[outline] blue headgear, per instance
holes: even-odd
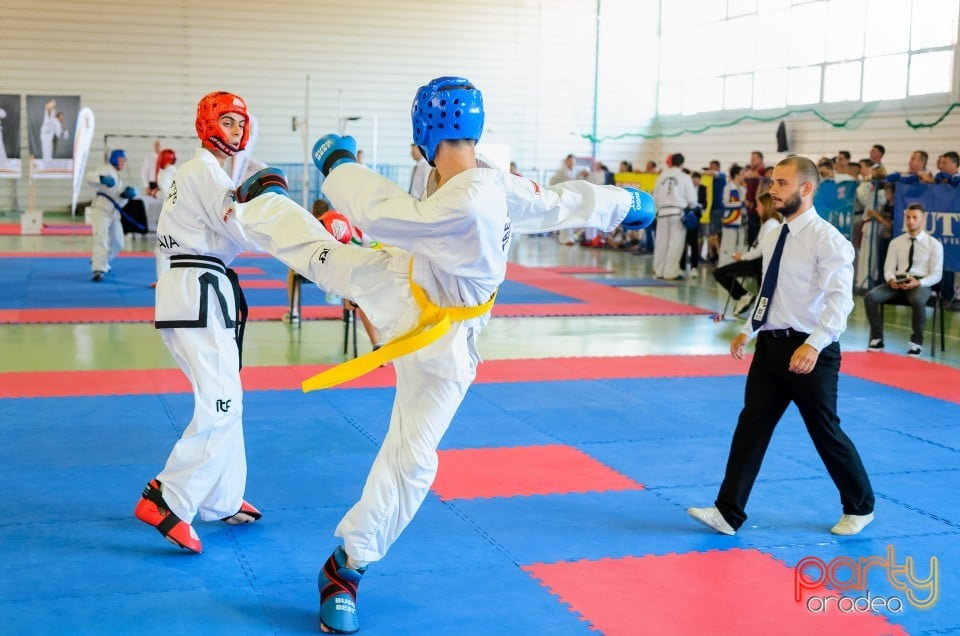
[[[438,145],[443,140],[471,139],[478,142],[483,131],[484,111],[481,91],[473,86],[469,79],[454,77],[438,77],[419,89],[412,104],[411,114],[413,129],[413,140],[429,163],[433,165]]]
[[[119,166],[119,160],[126,157],[124,150],[119,149],[111,151],[109,158],[109,163],[116,168],[120,167]]]

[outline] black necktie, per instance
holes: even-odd
[[[789,232],[789,227],[787,223],[783,223],[781,231],[761,286],[760,295],[754,312],[751,318],[751,326],[755,332],[766,322],[769,305],[775,291],[781,258],[786,238]]]
[[[908,260],[907,269],[905,273],[909,274],[912,268],[914,259],[915,237],[910,239],[911,242],[908,255]]]

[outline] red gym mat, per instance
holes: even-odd
[[[43,224],[40,235],[92,235],[92,230],[90,226],[78,224]],[[5,223],[0,225],[0,235],[11,236],[21,235],[21,224],[16,224]]]
[[[843,352],[841,369],[843,373],[889,386],[902,388],[918,394],[960,404],[960,370],[935,364],[923,359],[881,352]]]
[[[663,356],[598,357],[491,360],[480,365],[476,382],[480,383],[662,377],[714,377],[746,374],[750,361],[736,361],[728,355]],[[178,368],[158,369],[52,371],[0,373],[0,398],[124,395],[189,392],[191,388]],[[875,353],[856,352],[843,354],[842,373],[960,404],[960,370],[921,360]],[[332,365],[294,365],[290,366],[246,366],[241,373],[246,390],[273,390],[298,389],[303,380]],[[373,388],[394,386],[393,368],[388,366],[346,384],[343,388]]]
[[[746,374],[747,362],[734,360],[728,355],[708,356],[653,356],[492,360],[480,365],[476,382],[481,383],[572,380],[587,379],[660,377],[708,377]],[[190,386],[178,368],[155,369],[10,372],[0,373],[0,398],[129,395],[190,392]],[[301,381],[333,365],[294,365],[290,366],[245,366],[241,373],[245,390],[270,390],[299,389]],[[376,388],[394,386],[395,378],[392,367],[387,366],[343,385],[344,388]]]
[[[600,267],[588,266],[552,266],[548,267],[536,267],[537,270],[551,272],[561,274],[592,274],[613,273],[615,270]]]
[[[557,273],[547,268],[532,268],[509,263],[507,276],[511,280],[582,301],[582,304],[526,304],[494,305],[493,316],[537,316],[614,315],[694,315],[711,313],[704,309],[628,291]]]
[[[890,623],[884,616],[867,612],[830,611],[823,613],[808,611],[806,603],[794,601],[794,570],[770,556],[753,549],[734,550],[527,565],[522,568],[581,616],[593,629],[605,634],[701,634],[741,636],[766,634],[807,636],[821,634],[908,634],[901,626]],[[836,593],[814,589],[817,596],[836,597]]]
[[[432,489],[443,500],[577,493],[643,489],[642,485],[615,471],[575,448],[563,445],[460,449],[439,451],[439,470]]]

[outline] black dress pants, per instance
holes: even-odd
[[[761,331],[748,375],[745,390],[745,404],[732,439],[725,475],[715,504],[732,528],[738,528],[746,521],[745,507],[774,430],[790,402],[796,404],[816,449],[839,492],[844,514],[863,515],[871,513],[874,507],[874,493],[860,457],[853,443],[841,429],[836,408],[839,370],[841,357],[839,344],[834,342],[822,350],[813,371],[806,375],[790,372],[788,368],[791,355],[805,341],[805,334],[776,338],[769,331]]]

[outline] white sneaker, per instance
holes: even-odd
[[[922,346],[918,344],[911,342],[906,355],[916,357],[922,355]]]
[[[299,324],[301,318],[297,314],[289,312],[285,312],[282,317],[282,321],[287,324]]]
[[[878,338],[874,339],[870,339],[867,350],[872,352],[883,351],[884,347],[884,343],[882,338]]]
[[[691,507],[687,511],[690,516],[702,524],[714,530],[719,533],[732,536],[736,534],[736,530],[728,523],[716,507],[701,508]]]
[[[837,524],[830,530],[833,534],[846,536],[855,535],[859,533],[874,520],[874,513],[870,513],[866,515],[853,515],[843,514]]]
[[[734,314],[739,315],[748,310],[754,301],[755,296],[751,293],[747,292],[739,299],[737,301],[734,307]]]

